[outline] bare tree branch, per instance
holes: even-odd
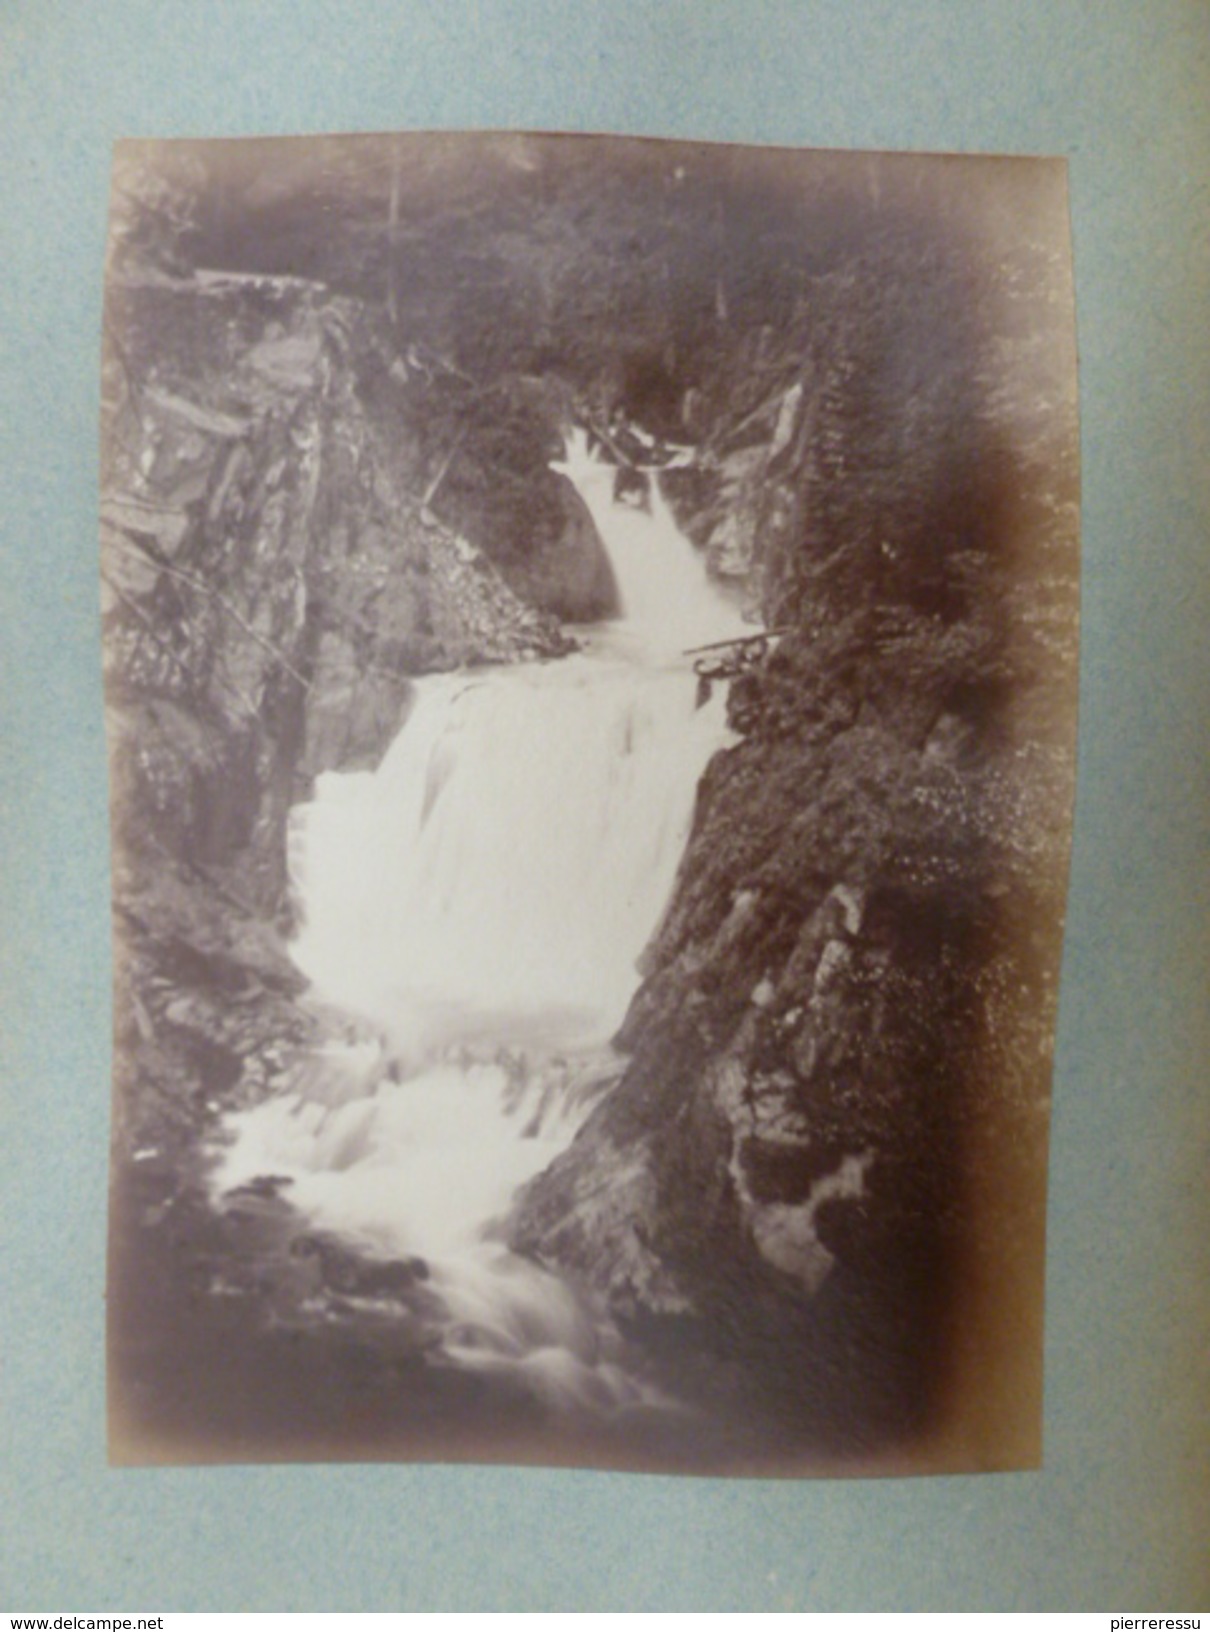
[[[166,652],[180,670],[187,673],[189,666],[184,658],[156,627],[150,615],[117,583],[113,577],[102,569],[101,576],[103,580],[128,609],[141,621],[154,643]],[[240,705],[250,720],[258,718],[259,710],[243,690],[221,670],[216,670],[216,676]]]
[[[188,584],[214,601],[293,678],[306,690],[310,690],[310,681],[300,673],[290,660],[276,645],[254,628],[226,597],[202,579],[182,568],[170,564],[140,541],[137,536],[126,529],[121,529],[128,543],[115,538],[116,546],[131,552],[136,551],[151,562],[161,571]]]

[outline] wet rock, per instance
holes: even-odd
[[[291,1246],[291,1255],[296,1258],[315,1260],[323,1285],[330,1290],[348,1296],[369,1298],[398,1296],[412,1291],[429,1277],[428,1265],[420,1258],[378,1260],[360,1255],[335,1237],[319,1234],[298,1236]]]

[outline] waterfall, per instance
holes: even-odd
[[[493,1035],[566,1048],[605,1042],[620,1023],[636,983],[635,962],[670,892],[688,829],[697,780],[723,733],[719,702],[696,710],[692,677],[675,669],[643,668],[599,654],[581,654],[554,666],[518,666],[475,677],[443,677],[427,682],[407,726],[374,776],[325,778],[313,804],[298,814],[291,836],[294,878],[306,911],[295,959],[327,997],[380,1023],[405,1058],[422,1059],[437,1042]]]
[[[711,755],[728,740],[721,696],[700,705],[687,647],[742,631],[737,612],[710,582],[700,556],[678,530],[655,482],[647,512],[613,500],[613,469],[596,461],[577,432],[557,468],[574,481],[592,512],[619,581],[622,616],[586,632],[585,650],[565,660],[425,678],[404,728],[375,773],[322,775],[310,802],[294,810],[289,833],[291,873],[304,919],[292,952],[320,998],[356,1017],[349,1039],[316,1056],[292,1090],[229,1119],[213,1182],[220,1197],[267,1174],[287,1183],[289,1202],[313,1225],[378,1258],[423,1257],[445,1314],[440,1357],[450,1363],[510,1374],[560,1409],[619,1409],[639,1396],[612,1354],[607,1332],[554,1277],[509,1253],[491,1234],[517,1188],[565,1149],[594,1099],[621,1070],[609,1045],[638,983],[637,960],[667,904],[686,841],[698,782]]]
[[[700,554],[680,531],[660,487],[658,470],[646,470],[648,511],[614,501],[615,468],[594,457],[584,433],[576,429],[569,438],[564,460],[554,465],[574,482],[592,515],[609,554],[622,601],[621,630],[636,647],[639,661],[682,654],[684,649],[748,632],[737,608],[708,578]]]

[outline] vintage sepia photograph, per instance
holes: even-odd
[[[113,1462],[484,1461],[711,1474],[821,1476],[1008,1470],[1039,1463],[1049,1102],[1074,785],[1079,573],[1079,437],[1066,166],[1046,158],[807,151],[613,137],[447,133],[119,143],[114,156],[101,369],[101,604],[112,800],[115,1002],[108,1299],[109,1449]]]

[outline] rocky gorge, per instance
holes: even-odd
[[[211,171],[199,152],[133,150],[111,251],[103,376],[102,587],[114,807],[117,975],[110,1377],[132,1437],[211,1455],[335,1454],[511,1454],[536,1417],[532,1400],[432,1362],[440,1317],[423,1258],[380,1261],[292,1219],[287,1188],[263,1173],[217,1212],[206,1189],[207,1151],[222,1118],[286,1088],[334,1036],[369,1043],[364,1024],[314,1002],[289,950],[298,912],[287,865],[289,816],[326,772],[374,768],[402,729],[424,676],[566,660],[619,605],[617,582],[590,512],[557,463],[575,424],[597,437],[603,458],[655,481],[710,572],[769,637],[697,656],[699,697],[724,694],[732,738],[705,768],[671,897],[645,950],[612,1067],[576,1137],[518,1192],[503,1228],[512,1253],[566,1279],[647,1377],[725,1431],[657,1431],[657,1466],[893,1466],[905,1447],[939,1467],[1017,1464],[1035,1455],[1048,1095],[1073,768],[1077,491],[1074,368],[1059,189],[1040,188],[1037,229],[1020,230],[1020,176],[1004,170],[971,211],[961,171],[825,162],[819,183],[795,194],[775,161],[641,143],[577,167],[565,148],[502,139],[473,150],[431,144],[410,169],[388,145]],[[602,1428],[587,1460],[645,1460]],[[338,196],[340,232],[308,226]]]

